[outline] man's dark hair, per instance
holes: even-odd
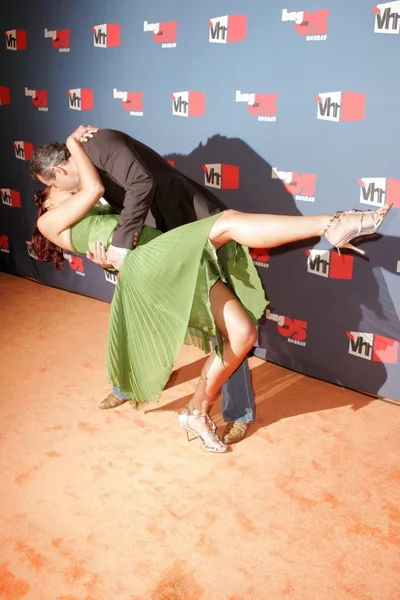
[[[33,179],[37,179],[39,175],[46,178],[52,179],[54,176],[52,171],[52,167],[60,165],[66,162],[70,158],[70,153],[65,144],[57,142],[45,142],[36,147],[31,158],[29,170]]]

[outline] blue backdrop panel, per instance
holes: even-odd
[[[34,146],[45,140],[62,140],[81,123],[123,130],[164,154],[178,169],[211,188],[229,206],[248,211],[290,215],[330,213],[339,209],[376,208],[389,200],[394,206],[378,237],[362,242],[369,258],[350,255],[337,256],[325,240],[317,239],[276,250],[252,252],[272,303],[260,327],[259,354],[287,367],[352,388],[400,400],[399,312],[400,288],[400,168],[398,159],[400,145],[398,60],[400,49],[400,1],[374,5],[362,0],[294,3],[205,0],[193,6],[178,0],[133,3],[121,0],[114,6],[104,0],[72,1],[65,5],[43,0],[39,7],[18,1],[4,3],[1,18],[4,40],[0,52],[0,190],[0,270],[110,302],[115,288],[115,279],[83,257],[68,254],[62,273],[38,262],[28,245],[37,211],[31,199],[37,184],[29,178],[28,162]]]

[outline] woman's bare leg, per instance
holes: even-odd
[[[204,365],[193,397],[189,403],[188,407],[191,412],[196,409],[200,410],[201,414],[207,414],[220,388],[246,357],[248,352],[254,345],[257,339],[257,331],[254,324],[234,294],[219,280],[213,287],[210,293],[210,300],[216,324],[224,338],[222,352],[223,364],[214,350]]]
[[[245,213],[233,210],[226,210],[214,224],[209,235],[209,239],[217,248],[233,240],[245,246],[255,248],[272,248],[289,243],[323,235],[329,223],[329,239],[334,244],[339,241],[344,235],[358,229],[361,217],[359,212],[342,215],[342,219],[333,219],[333,215],[303,216],[289,216]],[[364,213],[363,222],[363,227],[374,226],[374,212]],[[389,207],[386,205],[376,211],[376,215],[382,215],[386,213]]]

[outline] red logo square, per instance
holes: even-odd
[[[359,121],[364,119],[365,111],[366,95],[362,93],[342,92],[341,99],[341,104],[340,121]]]
[[[398,356],[399,342],[395,340],[379,335],[375,335],[374,337],[373,356],[371,360],[386,363],[397,364],[398,360]]]
[[[387,181],[386,198],[386,202],[393,203],[393,207],[400,208],[400,180],[391,178],[388,178]]]
[[[246,38],[247,16],[243,15],[229,15],[228,20],[228,31],[227,42],[229,43],[242,41]]]
[[[349,255],[340,255],[335,251],[331,251],[330,262],[330,278],[336,279],[347,280],[352,280],[354,258]]]

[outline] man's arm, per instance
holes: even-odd
[[[107,261],[107,252],[105,247],[99,242],[92,242],[92,249],[86,253],[86,257],[93,262],[101,267],[106,270],[113,270],[113,265]]]
[[[68,235],[65,239],[65,233],[72,225],[80,220],[98,201],[104,192],[103,186],[97,171],[83,149],[80,141],[82,132],[80,127],[68,137],[66,144],[69,151],[76,165],[81,182],[82,189],[75,194],[70,194],[70,197],[60,204],[56,210],[50,210],[41,215],[38,220],[37,225],[42,234],[55,244],[63,248],[66,238],[68,242]],[[48,194],[50,203],[51,201],[53,189],[50,186]]]
[[[153,178],[142,162],[140,158],[128,144],[123,135],[116,131],[100,129],[94,136],[84,144],[85,150],[97,168],[102,170],[125,189],[125,198],[119,222],[112,239],[112,246],[119,248],[130,249],[136,246],[146,217],[150,209],[155,189],[155,183]]]

